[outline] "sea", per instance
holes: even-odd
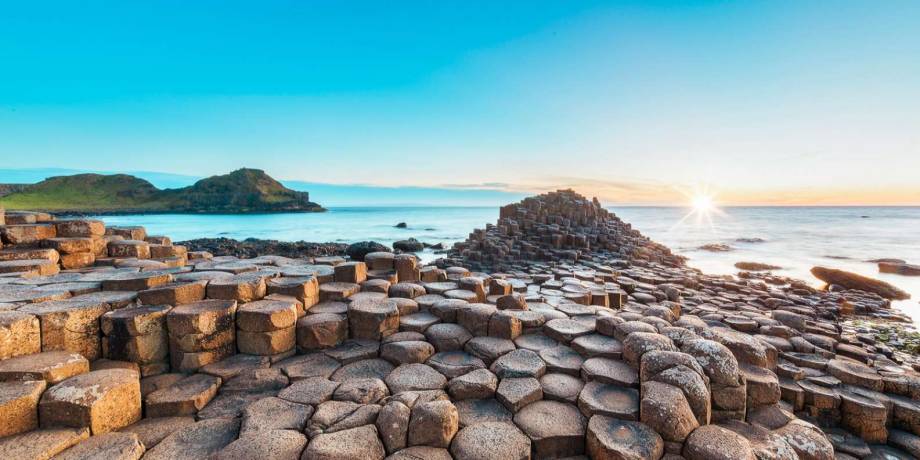
[[[644,234],[689,258],[689,265],[713,274],[732,274],[738,271],[733,265],[738,261],[766,263],[782,267],[772,273],[802,279],[819,287],[820,282],[808,272],[813,266],[820,265],[847,270],[887,281],[910,293],[912,299],[895,303],[895,307],[911,316],[920,325],[920,278],[880,273],[872,259],[896,258],[920,265],[920,207],[728,207],[701,212],[679,207],[623,207],[608,208]],[[472,230],[496,222],[499,207],[334,207],[323,213],[223,215],[158,214],[98,217],[110,225],[144,225],[150,234],[167,235],[175,241],[206,237],[253,238],[287,241],[336,242],[348,243],[371,240],[386,244],[411,237],[427,243],[443,243],[445,247],[465,239]],[[728,251],[716,252],[699,249],[708,244],[728,245]],[[424,262],[439,256],[427,249],[419,255]],[[403,221],[407,228],[396,228]]]

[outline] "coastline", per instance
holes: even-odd
[[[838,285],[822,290],[788,277],[711,275],[687,265],[687,258],[650,238],[593,201],[564,189],[500,207],[498,221],[472,231],[431,264],[422,263],[414,254],[371,243],[356,245],[224,239],[178,244],[166,236],[152,236],[141,226],[109,226],[99,220],[42,218],[41,222],[4,226],[0,282],[0,315],[19,320],[73,312],[72,323],[48,322],[36,335],[17,327],[17,343],[38,343],[38,348],[2,350],[16,356],[0,361],[0,376],[43,362],[63,359],[43,349],[42,338],[70,337],[62,347],[86,364],[73,379],[53,384],[74,386],[74,391],[49,390],[49,398],[65,398],[104,378],[136,388],[175,374],[177,379],[119,407],[139,414],[123,426],[142,420],[142,414],[174,415],[165,399],[191,392],[198,401],[198,380],[211,382],[193,411],[202,424],[212,417],[250,418],[263,401],[326,384],[339,388],[311,404],[319,415],[344,405],[359,419],[354,428],[306,416],[294,432],[308,432],[300,449],[320,449],[317,439],[345,432],[350,442],[333,447],[334,453],[355,454],[354,436],[383,454],[389,425],[375,422],[386,411],[402,411],[394,429],[429,437],[430,429],[411,424],[412,417],[434,417],[439,438],[417,444],[431,449],[482,449],[482,434],[460,436],[495,410],[506,411],[508,425],[527,452],[542,449],[531,433],[573,433],[560,455],[608,452],[591,441],[604,433],[607,414],[638,422],[650,434],[631,443],[674,454],[706,448],[719,435],[746,459],[781,446],[791,452],[804,443],[817,458],[832,458],[836,449],[857,448],[867,451],[910,445],[886,433],[904,428],[880,401],[911,401],[920,386],[920,336],[897,325],[885,290],[846,289]],[[115,332],[141,324],[154,330],[140,342]],[[272,438],[228,432],[224,444]],[[479,395],[496,405],[486,413],[468,403]],[[12,449],[39,432],[24,428]],[[152,359],[136,354],[134,346],[150,347]],[[825,408],[827,398],[841,403]]]

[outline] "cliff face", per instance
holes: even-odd
[[[226,175],[214,176],[199,181],[191,186],[178,189],[159,190],[147,181],[128,175],[110,175],[86,174],[53,177],[0,198],[0,205],[10,209],[35,209],[62,212],[81,212],[124,213],[147,212],[212,213],[306,212],[324,211],[320,205],[309,201],[309,194],[288,189],[262,171],[254,169],[241,169]]]

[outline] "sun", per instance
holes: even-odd
[[[711,196],[700,194],[702,195],[697,195],[692,198],[692,206],[694,211],[698,213],[704,214],[709,213],[715,209],[715,205]]]

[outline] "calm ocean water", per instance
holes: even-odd
[[[732,265],[739,261],[763,262],[784,267],[774,273],[819,283],[808,272],[813,265],[822,265],[848,270],[886,280],[911,293],[913,299],[897,303],[897,307],[909,314],[920,324],[920,277],[879,274],[876,265],[864,261],[879,258],[900,258],[920,265],[920,207],[741,207],[725,208],[707,218],[688,216],[688,209],[672,207],[616,207],[611,210],[648,236],[689,257],[691,265],[713,274],[730,274],[738,271]],[[386,244],[411,237],[430,243],[442,242],[447,246],[465,238],[469,232],[497,219],[498,207],[353,207],[331,209],[326,213],[304,214],[234,215],[162,215],[106,216],[101,218],[111,225],[145,225],[150,233],[167,235],[177,240],[205,237],[256,238],[292,241],[345,242],[373,240]],[[735,250],[718,253],[699,250],[700,245],[723,242]],[[756,243],[741,242],[738,238],[758,238],[764,241]],[[421,257],[428,261],[437,256],[426,251]],[[408,229],[394,228],[398,222],[407,222]]]

